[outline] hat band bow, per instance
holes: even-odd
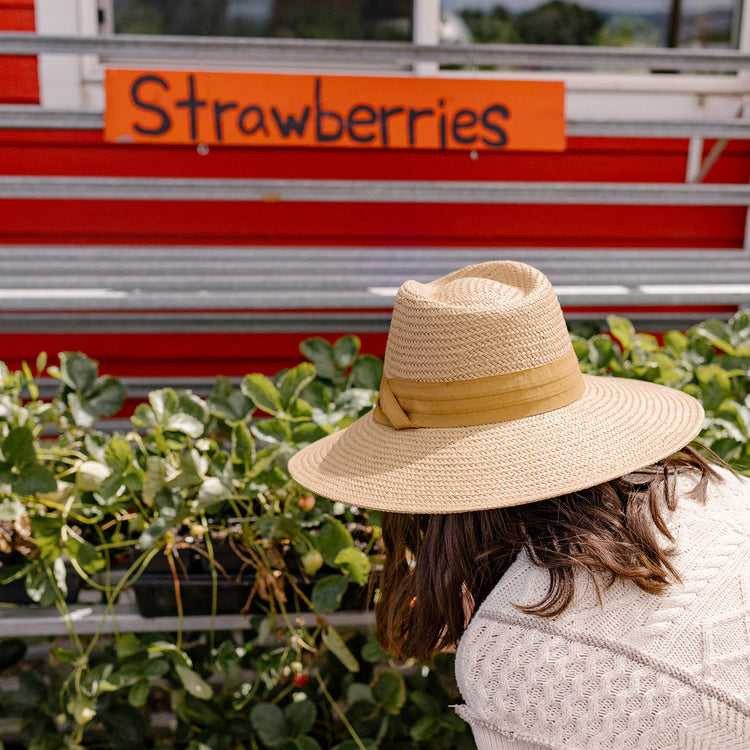
[[[563,358],[540,366],[519,371],[468,380],[424,382],[383,377],[373,416],[377,423],[400,429],[421,427],[436,428],[473,426],[513,420],[559,409],[574,402],[584,393],[585,385],[573,348]]]

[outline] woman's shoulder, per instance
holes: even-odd
[[[709,481],[705,501],[695,497],[693,490],[696,484],[696,476],[686,475],[678,478],[676,487],[677,509],[673,516],[672,522],[678,526],[695,525],[700,527],[713,526],[722,526],[730,528],[740,535],[750,539],[750,478],[723,467],[715,467],[719,479]]]

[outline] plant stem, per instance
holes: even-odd
[[[328,690],[323,680],[320,675],[319,671],[316,670],[314,674],[323,694],[329,702],[333,710],[338,716],[346,728],[359,750],[367,750],[357,733]]]

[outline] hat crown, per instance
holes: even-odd
[[[385,355],[385,375],[390,378],[428,382],[468,380],[526,370],[561,359],[571,351],[571,343],[559,303],[548,279],[537,269],[522,263],[511,261],[494,261],[468,267],[427,284],[411,281],[404,282],[397,295]]]

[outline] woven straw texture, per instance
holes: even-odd
[[[583,573],[577,583],[575,599],[562,614],[550,619],[521,613],[518,607],[537,603],[547,591],[549,574],[520,555],[479,609],[460,641],[456,659],[456,676],[465,704],[457,709],[472,725],[479,750],[745,750],[750,747],[750,655],[748,643],[750,628],[750,481],[725,474],[725,483],[710,487],[708,504],[701,504],[685,494],[697,478],[682,477],[678,482],[678,510],[666,521],[676,540],[676,553],[672,560],[682,578],[662,595],[651,595],[622,580],[597,592]]]
[[[703,409],[696,400],[676,390],[640,381],[583,376],[584,395],[565,407],[519,419],[467,427],[401,429],[376,423],[369,413],[347,428],[301,450],[290,460],[289,471],[300,484],[323,496],[362,507],[403,512],[459,512],[528,503],[593,486],[666,457],[692,440],[702,427]],[[572,349],[559,304],[549,283],[542,273],[522,263],[497,261],[463,269],[431,283],[405,282],[397,295],[383,368],[387,377],[421,382],[460,381],[522,371],[559,360]]]

